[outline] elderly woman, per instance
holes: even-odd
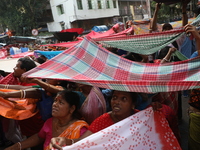
[[[71,140],[64,137],[62,138],[59,137],[51,139],[50,150],[52,147],[53,146],[58,149],[62,149],[59,145],[61,145],[62,146],[66,145],[70,145],[74,142],[76,142],[90,135],[99,131],[116,123],[132,115],[138,111],[134,109],[136,108],[135,107],[137,94],[132,92],[114,91],[111,101],[111,105],[112,111],[104,114],[99,117],[93,121],[93,123],[89,126],[89,130],[86,131],[80,138],[72,140],[74,141],[72,142]],[[58,145],[56,143],[60,144]]]
[[[79,104],[79,96],[74,92],[64,90],[60,92],[59,92],[56,97],[52,106],[52,115],[53,117],[47,120],[42,128],[39,133],[36,134],[21,142],[19,142],[10,147],[6,148],[6,150],[26,149],[40,144],[40,143],[44,143],[44,149],[48,149],[48,146],[52,137],[64,137],[68,139],[75,139],[80,137],[86,130],[87,132],[88,125],[85,121],[79,120],[78,121],[77,112],[77,108]]]

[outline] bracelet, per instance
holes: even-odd
[[[23,100],[26,96],[26,91],[25,90],[21,90],[23,91]]]
[[[20,90],[20,95],[21,93],[20,97],[22,100],[23,96],[23,90]]]
[[[170,62],[170,60],[168,60],[165,58],[163,58],[165,61]]]
[[[71,139],[72,144],[74,144],[75,143],[73,139]]]
[[[21,150],[21,143],[20,142],[16,143],[18,144],[19,150]]]
[[[9,85],[10,84],[6,84],[4,88],[4,89],[8,89]]]

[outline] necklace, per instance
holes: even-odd
[[[75,120],[74,119],[70,120],[70,121],[66,123],[61,125],[58,120],[55,124],[55,130],[58,131],[62,129],[64,126],[66,128],[71,125],[71,123]]]

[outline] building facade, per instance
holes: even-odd
[[[150,0],[118,0],[119,14],[120,14],[119,19],[121,19],[121,22],[126,22],[128,20],[140,20],[148,18],[151,16],[150,11]]]
[[[50,2],[52,13],[54,20],[54,21],[47,23],[48,28],[49,32],[53,32],[60,31],[63,29],[76,28],[82,28],[85,30],[90,30],[93,26],[104,25],[111,25],[117,21],[115,17],[119,15],[118,0],[50,0]]]

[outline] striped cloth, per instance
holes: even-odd
[[[23,74],[25,76],[32,78],[50,78],[62,80],[70,80],[76,82],[92,85],[96,87],[100,87],[108,89],[113,89],[123,91],[145,92],[147,93],[162,92],[177,91],[191,89],[196,88],[200,88],[200,57],[198,57],[191,59],[177,62],[161,64],[133,62],[122,57],[118,56],[98,45],[89,37],[85,37],[83,41],[79,44],[74,46],[37,67]]]

